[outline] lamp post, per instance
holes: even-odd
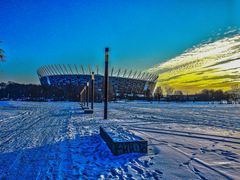
[[[84,88],[83,88],[80,93],[80,103],[82,107],[84,104]]]
[[[89,102],[89,82],[87,82],[86,90],[86,94],[87,106],[88,108]]]
[[[105,68],[104,83],[104,119],[107,119],[108,103],[108,71],[109,55],[109,48],[105,48]]]
[[[86,85],[84,88],[84,106],[86,106]]]
[[[80,105],[82,105],[82,92],[80,92],[79,101],[80,99]]]
[[[91,95],[92,93],[91,102],[91,109],[93,110],[94,96],[94,72],[92,72],[91,83]]]

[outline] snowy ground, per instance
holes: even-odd
[[[129,102],[110,103],[109,120],[103,120],[102,104],[96,104],[96,112],[92,115],[85,115],[77,103],[62,103],[58,102],[48,103],[14,102],[0,102],[0,179],[114,179],[240,179],[240,105],[221,105],[201,103],[169,103]],[[117,156],[113,156],[99,135],[99,125],[120,125],[149,141],[148,154],[132,154]]]

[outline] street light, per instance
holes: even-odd
[[[94,72],[92,72],[91,83],[91,92],[92,96],[91,99],[92,97],[91,102],[91,109],[93,110],[94,96]]]
[[[109,48],[105,48],[105,68],[104,83],[104,119],[107,119],[108,99],[108,67],[109,59],[108,61],[109,57]]]
[[[87,102],[87,106],[88,108],[89,98],[89,82],[87,82],[86,90]]]

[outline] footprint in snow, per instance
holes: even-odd
[[[162,171],[156,170],[152,173],[152,177],[155,179],[157,179],[162,178],[162,174],[164,173],[160,172]]]
[[[144,172],[144,171],[138,167],[133,165],[130,167],[135,170],[136,171],[138,172],[136,173],[143,174]]]
[[[189,165],[190,163],[190,161],[186,161],[188,162],[184,162],[183,165]]]

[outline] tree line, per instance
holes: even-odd
[[[80,97],[80,92],[83,87],[74,85],[67,85],[63,87],[51,86],[47,86],[31,84],[21,84],[13,82],[9,82],[7,83],[0,83],[0,100],[14,100],[37,101],[79,101]],[[219,101],[224,100],[231,101],[235,101],[239,99],[239,95],[234,93],[224,92],[221,90],[204,90],[198,94],[192,95],[185,95],[180,91],[176,91],[173,94],[164,96],[161,88],[157,88],[153,94],[148,88],[144,93],[144,97],[139,97],[134,94],[128,97],[123,94],[117,97],[111,88],[109,90],[109,100],[125,99],[134,100],[140,99],[145,100],[153,100],[176,101]],[[99,102],[103,100],[102,91],[98,93],[98,89],[95,89],[95,101]]]
[[[200,93],[188,95],[184,94],[183,92],[179,90],[175,91],[171,90],[171,92],[168,88],[167,93],[164,97],[162,90],[161,91],[161,87],[159,87],[155,92],[155,98],[164,100],[169,101],[220,101],[224,100],[229,101],[237,101],[240,97],[240,92],[239,90],[234,92],[232,91],[225,92],[221,90],[211,90],[205,89],[200,92]],[[169,93],[170,92],[172,93]]]
[[[72,101],[77,101],[79,98],[79,91],[80,87],[78,88],[69,86],[64,89],[62,88],[51,86],[46,86],[31,84],[22,84],[11,82],[7,83],[1,83],[0,86],[0,100],[12,100],[41,101],[61,101],[65,100]]]

